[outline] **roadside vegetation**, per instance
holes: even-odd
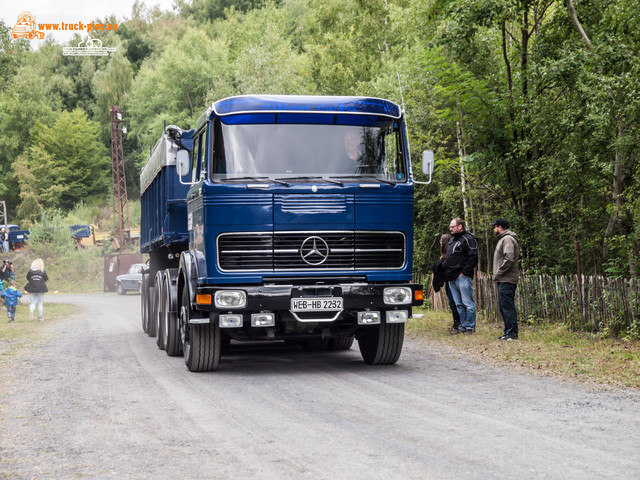
[[[103,291],[103,278],[104,256],[114,253],[109,241],[100,246],[78,247],[74,244],[69,226],[78,224],[85,225],[94,225],[97,231],[109,232],[112,227],[111,211],[108,207],[87,205],[81,202],[72,209],[65,213],[59,210],[45,211],[29,228],[29,240],[23,249],[3,254],[2,259],[8,259],[13,262],[18,287],[22,289],[26,282],[26,275],[34,258],[43,258],[49,280],[47,284],[50,292],[69,293],[98,293]],[[131,201],[130,206],[130,222],[131,228],[139,227],[139,201]],[[126,251],[137,251],[137,246],[132,246]]]
[[[640,388],[640,341],[628,338],[604,338],[596,334],[571,331],[565,324],[540,323],[520,325],[520,341],[498,341],[503,325],[480,318],[475,335],[450,335],[449,330],[452,323],[450,312],[444,311],[433,311],[417,308],[413,314],[424,314],[424,317],[411,319],[407,326],[407,332],[409,336],[438,344],[449,350],[451,355],[475,360],[488,364],[519,369],[541,375],[568,378],[587,383]]]

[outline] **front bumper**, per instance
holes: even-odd
[[[209,321],[215,321],[219,314],[242,314],[245,326],[249,322],[251,314],[266,312],[274,313],[278,322],[303,322],[354,323],[359,312],[371,311],[408,310],[410,315],[411,307],[422,305],[423,291],[420,284],[381,283],[346,283],[344,284],[322,285],[267,285],[243,287],[239,286],[199,286],[196,292],[196,310],[209,313]],[[342,309],[337,310],[310,312],[291,312],[292,299],[298,298],[309,299],[319,299],[342,298]],[[221,290],[240,290],[246,292],[246,304],[240,308],[217,308],[214,304],[215,293]],[[402,304],[386,304],[383,295],[385,288],[404,287],[412,290],[409,302]]]

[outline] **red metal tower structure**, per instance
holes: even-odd
[[[121,126],[122,116],[117,106],[111,106],[111,143],[112,165],[113,210],[114,224],[114,238],[117,242],[116,249],[119,249],[130,242],[130,230],[128,204],[125,172],[122,141],[122,135],[123,127]]]

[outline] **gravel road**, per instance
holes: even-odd
[[[0,478],[36,479],[113,478],[124,479],[421,479],[640,479],[640,394],[629,390],[597,391],[568,382],[522,374],[447,357],[445,349],[408,339],[398,365],[374,367],[363,364],[356,344],[351,351],[315,354],[275,344],[265,346],[241,345],[221,360],[219,372],[200,374],[188,373],[181,358],[168,358],[140,328],[138,296],[97,295],[46,296],[44,300],[79,304],[86,313],[50,327],[54,334],[50,340],[14,361],[0,372]]]

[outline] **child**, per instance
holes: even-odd
[[[5,298],[5,303],[7,310],[8,322],[10,323],[15,320],[15,312],[19,297],[22,297],[22,293],[17,290],[15,280],[11,280],[8,288],[0,292],[0,297]]]

